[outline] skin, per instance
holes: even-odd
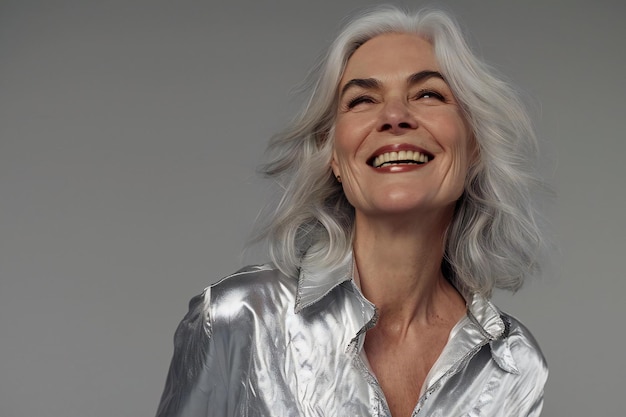
[[[445,232],[452,219],[455,203],[462,194],[466,175],[475,155],[474,142],[467,124],[449,86],[439,74],[440,68],[430,43],[415,34],[384,34],[366,41],[350,58],[340,83],[332,167],[334,175],[340,175],[344,192],[356,211],[354,251],[362,292],[378,308],[380,316],[377,326],[366,333],[365,351],[372,369],[382,387],[393,417],[410,416],[419,398],[419,394],[427,374],[445,346],[451,329],[465,315],[465,301],[441,273]],[[419,149],[431,159],[423,165],[394,165],[381,168],[372,167],[371,161],[382,149]]]

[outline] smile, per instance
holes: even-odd
[[[405,150],[398,151],[386,152],[377,156],[370,160],[370,165],[376,168],[381,168],[386,166],[395,165],[408,164],[419,165],[427,163],[432,158],[428,155],[419,151]]]

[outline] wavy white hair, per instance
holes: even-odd
[[[447,231],[445,253],[442,267],[447,277],[459,287],[489,295],[494,287],[517,291],[526,277],[539,271],[538,256],[544,245],[531,196],[543,186],[536,172],[538,148],[531,122],[516,92],[473,54],[454,20],[443,11],[425,10],[410,14],[391,6],[369,11],[348,23],[332,44],[325,57],[308,77],[310,97],[302,111],[282,133],[272,138],[268,147],[269,161],[261,168],[264,174],[276,180],[282,188],[282,196],[259,230],[258,239],[267,239],[271,259],[285,274],[295,274],[300,267],[305,253],[307,261],[327,268],[345,258],[352,245],[354,216],[354,209],[348,202],[330,167],[338,85],[348,60],[357,48],[371,38],[384,33],[416,33],[431,42],[443,74],[460,105],[477,141],[480,160],[470,168],[463,195],[458,201],[454,217]]]

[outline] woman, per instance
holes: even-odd
[[[527,116],[512,90],[488,72],[467,47],[455,23],[444,13],[428,10],[411,16],[391,7],[371,12],[349,23],[331,47],[312,84],[312,96],[298,119],[269,145],[273,157],[264,170],[283,185],[285,192],[262,235],[268,239],[273,264],[245,268],[212,286],[191,301],[190,310],[176,331],[174,356],[157,416],[513,416],[539,416],[547,372],[542,353],[529,332],[516,320],[498,310],[487,300],[494,287],[517,290],[527,275],[537,272],[536,256],[541,241],[530,198],[537,181],[533,175],[532,157],[537,147]]]

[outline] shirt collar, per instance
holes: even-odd
[[[307,307],[314,304],[323,298],[336,287],[344,282],[353,280],[354,274],[354,267],[353,252],[349,251],[343,259],[338,263],[329,267],[321,268],[304,258],[301,266],[294,312],[298,313]],[[471,293],[460,291],[466,302],[468,315],[471,321],[478,326],[482,333],[490,340],[496,340],[505,336],[506,326],[498,310],[489,300],[479,293]]]
[[[489,340],[495,340],[504,336],[506,332],[506,326],[501,316],[499,311],[489,300],[479,293],[472,293],[468,295],[462,294],[465,298],[467,305],[467,312],[468,316],[479,328]]]
[[[318,267],[316,263],[310,262],[304,257],[301,265],[295,307],[295,312],[298,313],[303,309],[317,302],[330,292],[334,288],[344,282],[352,280],[353,276],[353,260],[352,251],[349,251],[344,258],[337,264],[324,268]]]
[[[497,308],[484,296],[477,292],[473,293],[458,289],[466,301],[467,311],[467,318],[473,325],[469,327],[465,326],[460,330],[466,334],[456,341],[462,345],[451,349],[453,358],[450,363],[456,363],[459,352],[464,352],[486,342],[490,344],[492,357],[503,370],[515,374],[519,373],[516,363],[512,356],[508,342],[508,330],[509,326]],[[303,260],[300,272],[294,312],[298,313],[319,301],[327,295],[336,287],[345,282],[354,281],[355,270],[353,254],[350,250],[341,262],[327,268],[319,268],[315,262],[307,262],[306,256]],[[375,324],[377,315],[374,306],[368,302],[369,312],[356,336],[357,337],[370,326]],[[353,287],[358,288],[358,284],[353,282]]]

